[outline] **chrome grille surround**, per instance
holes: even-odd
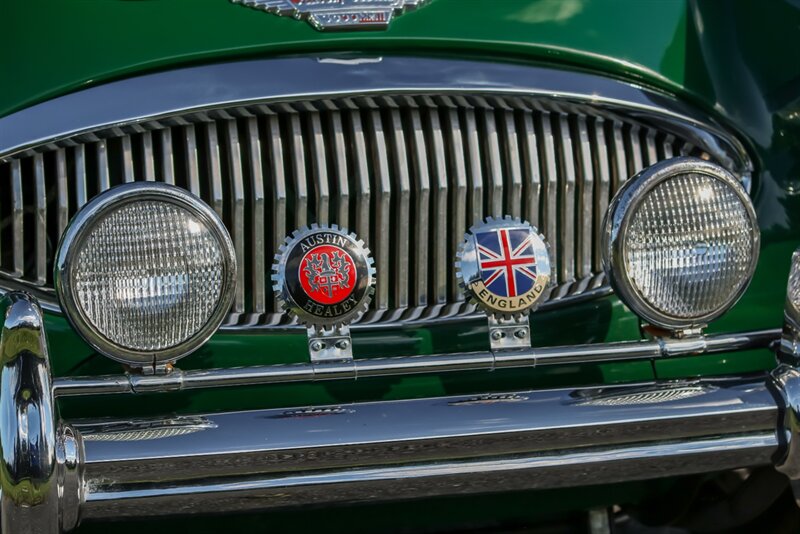
[[[707,119],[663,95],[593,75],[524,66],[428,59],[380,58],[369,60],[295,59],[240,62],[178,70],[115,82],[53,100],[0,119],[0,190],[11,192],[0,201],[0,286],[33,288],[54,309],[51,268],[56,241],[75,211],[97,193],[121,182],[154,180],[175,183],[198,195],[222,216],[232,235],[239,265],[237,292],[227,327],[280,327],[292,325],[277,309],[269,289],[267,266],[285,234],[309,222],[337,223],[358,233],[374,251],[379,278],[373,309],[361,321],[362,325],[464,318],[474,313],[457,288],[452,265],[456,247],[468,227],[481,216],[509,214],[527,219],[544,231],[554,250],[558,283],[545,306],[554,306],[608,291],[600,263],[599,232],[609,199],[626,178],[649,164],[679,154],[701,155],[719,162],[748,183],[751,166],[740,144]],[[139,93],[159,87],[157,102]]]

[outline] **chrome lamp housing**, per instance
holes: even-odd
[[[610,204],[605,221],[602,247],[604,268],[612,286],[621,300],[646,322],[680,335],[703,327],[732,307],[748,287],[757,264],[760,242],[760,235],[754,208],[747,192],[732,174],[717,164],[694,157],[680,157],[660,162],[642,171],[623,185]]]
[[[94,349],[108,357],[146,372],[170,364],[196,350],[218,329],[230,307],[234,295],[236,262],[232,241],[222,221],[212,209],[195,196],[175,186],[150,181],[117,186],[96,197],[77,213],[63,235],[56,258],[54,277],[57,295],[63,311],[74,328]]]

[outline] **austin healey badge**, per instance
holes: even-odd
[[[286,16],[306,20],[317,30],[355,30],[386,29],[394,17],[423,4],[429,0],[230,0],[241,4],[281,16]]]
[[[456,266],[459,280],[467,296],[489,315],[491,345],[493,349],[511,348],[530,345],[527,314],[540,303],[551,281],[551,268],[548,247],[544,239],[529,223],[508,217],[501,219],[487,218],[483,223],[473,226],[467,234],[459,252]]]
[[[312,361],[352,358],[348,325],[366,311],[374,287],[374,273],[373,262],[365,245],[356,236],[334,226],[329,227],[313,225],[296,231],[287,239],[275,259],[273,271],[274,290],[284,309],[308,326],[309,344]]]

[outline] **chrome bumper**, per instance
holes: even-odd
[[[290,410],[284,409],[174,417],[170,419],[112,422],[61,422],[57,418],[41,313],[33,298],[16,292],[3,299],[4,322],[0,347],[0,431],[2,502],[2,532],[54,532],[70,530],[82,520],[220,512],[252,511],[311,504],[346,503],[537,488],[552,488],[657,478],[773,463],[797,483],[800,478],[800,372],[789,366],[779,366],[771,376],[747,380],[727,379],[617,386],[598,389],[566,389],[369,403]],[[64,391],[86,391],[88,383]]]

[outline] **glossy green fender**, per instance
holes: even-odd
[[[221,0],[79,1],[6,2],[0,10],[6,23],[0,37],[0,117],[55,96],[109,81],[161,69],[248,57],[339,54],[440,56],[549,64],[599,73],[661,90],[704,110],[737,135],[749,150],[755,167],[752,193],[762,233],[761,259],[751,286],[736,307],[708,328],[711,332],[725,332],[780,327],[790,255],[800,242],[800,35],[800,6],[797,2],[605,1],[575,0],[433,0],[423,8],[398,17],[387,31],[321,33],[303,21],[281,18]],[[556,368],[402,377],[316,384],[282,385],[131,397],[72,399],[60,403],[63,417],[113,416],[124,417],[173,412],[185,413],[431,396],[449,394],[758,372],[774,367],[774,355],[767,350],[672,359],[668,361],[578,365]],[[295,528],[299,522],[309,529],[364,531],[461,523],[492,526],[502,519],[512,520],[618,502],[635,502],[657,493],[668,481],[600,488],[585,488],[490,498],[442,499],[418,514],[416,505],[363,506],[356,509],[319,511],[316,515],[284,513],[237,519],[238,528]],[[613,296],[533,315],[534,346],[636,339],[640,336],[637,319]],[[180,365],[185,369],[304,361],[307,357],[303,334],[220,334]],[[356,357],[409,354],[486,348],[485,324],[473,322],[462,325],[354,334]],[[47,323],[55,375],[116,373],[119,366],[93,353],[59,316],[48,316]],[[165,528],[191,528],[202,531],[231,527],[230,519],[161,522]]]

